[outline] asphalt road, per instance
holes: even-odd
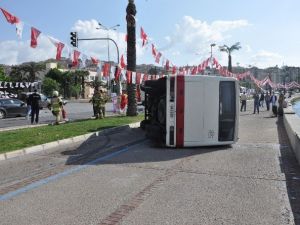
[[[259,224],[274,225],[295,224],[297,213],[293,201],[299,202],[297,189],[292,190],[291,179],[298,183],[297,176],[300,181],[300,170],[298,164],[292,169],[285,169],[291,164],[292,156],[285,156],[290,149],[281,123],[268,112],[253,115],[250,104],[249,111],[240,113],[240,141],[230,147],[211,147],[176,149],[159,147],[145,139],[143,131],[138,128],[122,130],[93,137],[85,143],[24,156],[0,162],[0,218],[1,224],[106,224],[140,225],[161,224],[231,224]]]
[[[68,102],[64,107],[67,113],[67,116],[69,120],[85,119],[89,118],[93,116],[93,111],[92,104],[90,103],[84,103]],[[19,126],[29,125],[30,124],[30,120],[28,120],[24,117],[17,117],[15,118],[8,118],[0,120],[0,128],[14,127]],[[42,124],[47,124],[51,123],[55,121],[55,117],[52,114],[50,110],[46,109],[42,109],[41,111],[40,109],[39,119],[39,123]],[[112,114],[112,104],[108,103],[106,107],[107,112],[108,116]]]

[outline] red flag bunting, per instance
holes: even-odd
[[[159,63],[160,59],[162,55],[160,52],[157,54],[156,55],[155,62],[158,63]]]
[[[126,66],[125,61],[124,58],[124,57],[125,56],[121,55],[121,61],[120,59],[121,63],[120,61],[120,66],[123,70]]]
[[[115,74],[115,80],[118,81],[120,80],[121,70],[121,68],[120,67],[116,67]]]
[[[169,64],[169,60],[166,60],[166,64],[165,67],[167,71],[168,71],[170,67]]]
[[[143,47],[146,43],[147,41],[147,37],[148,38],[146,33],[144,31],[142,27],[141,26],[141,31],[140,36],[142,40],[142,45]]]
[[[5,17],[7,21],[8,22],[12,24],[15,24],[20,22],[20,20],[15,16],[14,16],[2,8],[0,8]]]
[[[141,73],[136,73],[136,84],[141,84]]]
[[[73,55],[73,57],[72,66],[75,67],[79,65],[79,59],[78,61],[80,54],[80,52],[76,50],[74,50]]]
[[[63,43],[59,42],[58,44],[57,42],[57,49],[56,60],[60,60],[61,58],[62,51],[65,45]]]
[[[93,57],[91,57],[92,63],[96,65],[100,64],[99,63],[99,60],[97,58]]]
[[[131,84],[132,82],[132,76],[131,78],[132,72],[127,70],[126,74],[127,84]]]
[[[152,44],[152,54],[155,58],[156,57],[156,53],[157,55],[156,50],[154,44]]]
[[[31,27],[31,45],[29,45],[33,48],[36,48],[37,46],[37,39],[39,36],[41,32],[35,28],[33,27]]]
[[[103,67],[103,76],[109,76],[110,64],[109,63],[105,63]]]

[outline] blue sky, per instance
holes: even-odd
[[[263,68],[278,65],[300,66],[299,56],[300,52],[299,26],[300,22],[300,1],[294,0],[281,1],[277,0],[254,0],[250,1],[234,0],[188,0],[184,1],[174,0],[135,0],[137,11],[137,64],[154,63],[150,46],[142,48],[139,38],[139,32],[141,25],[149,37],[149,43],[153,43],[162,54],[164,59],[168,59],[174,64],[179,66],[186,65],[197,65],[210,56],[210,43],[231,45],[237,42],[241,42],[242,49],[233,53],[233,65],[239,64],[243,66],[254,65]],[[90,0],[86,1],[72,0],[59,1],[55,0],[0,0],[0,6],[19,18],[25,23],[22,41],[17,38],[14,25],[8,24],[1,12],[0,19],[0,64],[17,64],[27,61],[37,61],[55,57],[55,49],[46,36],[51,36],[70,46],[70,31],[78,31],[80,38],[89,37],[106,37],[108,31],[102,30],[96,30],[98,21],[108,27],[119,24],[117,31],[110,31],[109,35],[118,43],[121,55],[126,51],[126,44],[124,38],[126,31],[125,11],[128,0]],[[103,60],[107,60],[107,44],[104,40],[96,42],[79,42],[79,51],[89,56],[93,56]],[[29,46],[30,25],[42,31],[37,48],[32,50]],[[227,65],[227,56],[215,47],[212,52],[222,65]],[[110,44],[110,58],[116,61],[116,50]],[[67,55],[66,50],[62,53]]]

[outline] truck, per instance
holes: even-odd
[[[209,76],[201,75],[181,75],[175,76],[171,75],[163,77],[157,80],[149,80],[145,81],[141,88],[145,95],[144,103],[145,117],[140,126],[145,130],[147,137],[155,141],[168,147],[193,147],[200,146],[229,145],[237,142],[238,138],[239,112],[239,92],[240,90],[238,81],[234,78],[230,77],[223,77],[217,74]]]

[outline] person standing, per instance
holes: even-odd
[[[283,107],[284,95],[281,91],[278,98],[278,109],[277,113],[278,111],[278,116],[283,116]]]
[[[39,113],[41,97],[37,92],[36,88],[34,91],[34,93],[30,94],[29,99],[29,101],[31,105],[31,123],[32,125],[35,120],[36,124],[38,124],[39,120]]]
[[[265,100],[267,111],[271,110],[270,109],[270,96],[267,91],[265,98]]]
[[[256,110],[258,115],[259,113],[259,96],[257,92],[255,92],[253,97],[254,99],[254,110],[253,114],[257,113],[256,112]]]
[[[262,92],[260,96],[260,101],[259,99],[260,103],[260,106],[263,107],[264,107],[264,98],[265,100],[264,92]]]
[[[105,113],[106,109],[105,106],[108,100],[107,91],[105,88],[100,88],[100,98],[99,96],[100,104],[100,109],[99,118],[102,119],[105,117]]]
[[[276,104],[277,100],[277,97],[274,93],[273,91],[272,94],[270,98],[270,102],[272,105],[272,111],[275,116],[277,116],[277,102]]]
[[[27,108],[27,113],[26,118],[28,121],[31,116],[31,104],[29,96],[27,96],[26,100]]]
[[[243,92],[240,98],[241,98],[241,106],[240,110],[241,112],[244,108],[244,111],[246,111],[246,105],[247,97],[245,93],[246,92]]]
[[[51,108],[52,113],[56,118],[56,124],[58,125],[61,120],[61,116],[59,115],[61,115],[62,107],[63,103],[60,97],[59,98],[59,94],[58,91],[53,91],[53,95],[51,99],[51,104],[50,102],[49,108]]]

